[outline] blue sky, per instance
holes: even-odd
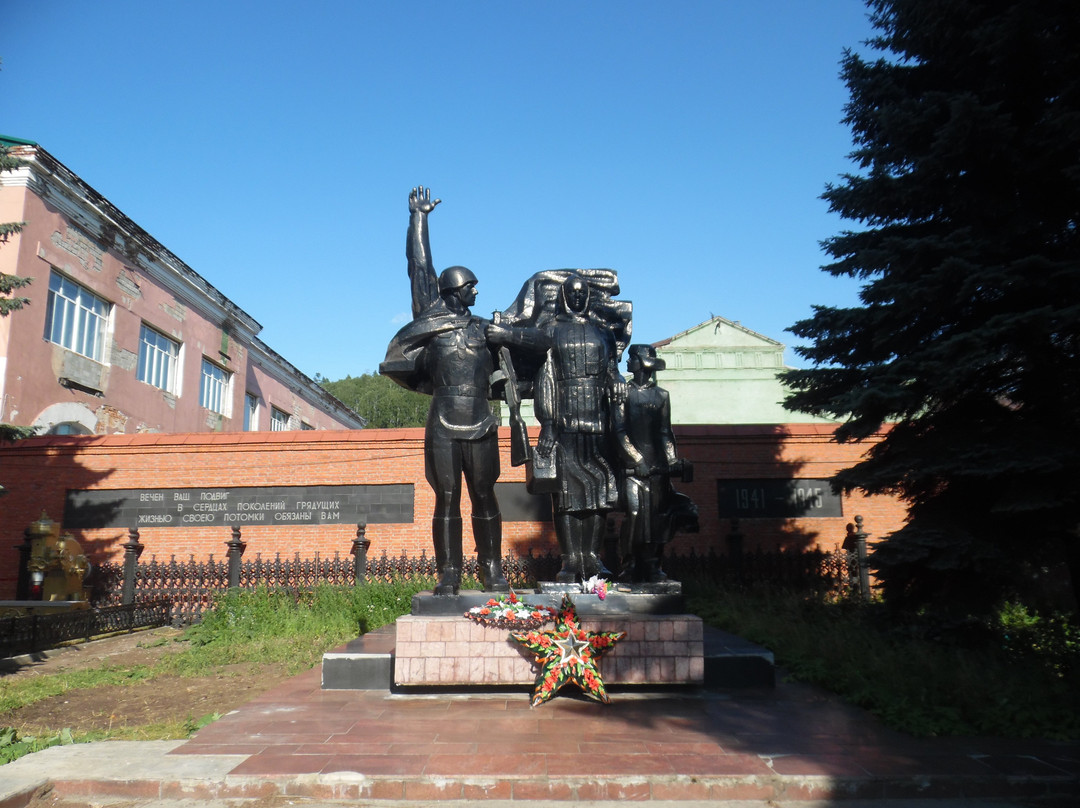
[[[854,305],[858,286],[823,274],[819,242],[847,226],[818,198],[827,184],[849,169],[850,132],[840,124],[847,94],[838,74],[843,47],[858,48],[872,34],[862,0],[757,0],[406,2],[171,0],[36,1],[7,7],[3,24],[0,133],[37,141],[264,326],[260,338],[303,371],[335,379],[374,370],[410,306],[404,252],[408,190],[424,183],[443,201],[431,218],[432,250],[436,265],[465,264],[480,278],[477,314],[507,307],[529,274],[552,267],[608,267],[618,270],[624,299],[634,300],[634,339],[654,343],[718,314],[790,346],[796,341],[785,329],[810,314],[812,305]]]

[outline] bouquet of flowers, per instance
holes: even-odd
[[[598,576],[593,576],[587,580],[582,582],[582,591],[586,594],[596,594],[600,600],[604,600],[608,592],[609,586],[608,582]]]
[[[485,626],[518,630],[526,630],[535,629],[556,618],[556,610],[546,606],[530,605],[520,600],[514,591],[510,590],[509,595],[500,599],[491,598],[483,605],[470,608],[463,616]]]

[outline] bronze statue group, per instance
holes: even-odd
[[[678,458],[671,428],[669,394],[656,384],[656,372],[665,368],[652,345],[630,344],[632,305],[615,299],[620,287],[612,270],[550,270],[536,273],[525,284],[511,307],[487,320],[470,311],[477,298],[475,274],[459,265],[436,274],[431,258],[427,218],[440,202],[420,186],[410,192],[406,251],[414,317],[392,339],[379,371],[406,387],[432,396],[425,432],[425,470],[435,496],[432,531],[438,574],[434,595],[457,595],[463,568],[463,526],[460,506],[463,477],[472,505],[472,528],[483,589],[500,593],[510,589],[501,569],[501,517],[494,489],[500,470],[496,420],[488,401],[504,399],[510,412],[513,463],[525,463],[528,488],[533,494],[550,494],[562,562],[555,583],[573,584],[596,577],[627,583],[662,583],[662,549],[677,528],[694,529],[697,513],[691,500],[674,490],[670,478],[692,479],[692,465]],[[615,510],[624,512],[617,571],[607,570],[602,557],[607,515]],[[541,428],[535,449],[530,445],[517,404],[530,396]],[[619,374],[618,361],[628,351],[629,381]]]

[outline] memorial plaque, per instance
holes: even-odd
[[[413,487],[410,483],[384,485],[304,486],[98,490],[69,490],[66,497],[63,526],[70,529],[122,527],[130,528],[271,525],[302,525],[374,523],[409,523],[413,521]]]
[[[537,495],[529,493],[524,482],[508,482],[506,483],[497,483],[495,487],[504,522],[552,522],[552,512],[550,495]]]
[[[834,493],[828,480],[814,479],[743,479],[739,480],[717,480],[718,494],[718,514],[720,518],[818,518],[843,516],[841,496]]]

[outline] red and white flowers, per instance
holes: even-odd
[[[497,599],[491,598],[483,605],[470,608],[464,616],[485,626],[519,630],[535,629],[555,619],[556,611],[549,607],[528,604],[518,598],[512,589],[507,597]]]

